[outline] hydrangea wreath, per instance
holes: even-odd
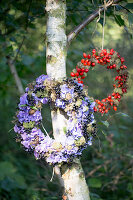
[[[124,58],[120,56],[118,52],[114,51],[114,49],[109,50],[107,49],[99,50],[93,49],[92,52],[84,53],[83,52],[83,56],[84,58],[77,64],[76,69],[73,69],[72,73],[71,71],[71,76],[77,79],[78,83],[82,83],[83,85],[83,81],[87,75],[88,71],[89,73],[90,68],[94,68],[97,65],[99,65],[99,67],[104,66],[109,70],[110,70],[117,73],[116,74],[113,85],[114,90],[113,90],[112,94],[110,94],[105,98],[101,100],[101,101],[97,99],[95,100],[96,104],[95,109],[94,107],[95,112],[100,112],[102,115],[108,113],[112,106],[114,110],[117,111],[117,107],[125,92],[126,94],[127,92],[127,87],[128,75],[127,66],[124,64],[125,60]]]
[[[62,81],[58,81],[52,80],[46,75],[42,75],[36,79],[36,81],[29,85],[25,90],[25,94],[20,97],[20,102],[18,105],[18,112],[17,110],[15,125],[14,130],[17,134],[17,140],[19,140],[24,147],[26,151],[33,151],[36,159],[45,158],[48,163],[53,165],[57,164],[61,164],[65,162],[72,162],[74,158],[80,156],[82,152],[87,146],[92,144],[92,139],[95,134],[96,126],[93,113],[94,113],[94,109],[95,103],[93,99],[89,98],[86,90],[83,84],[79,83],[75,80],[66,78]],[[64,127],[64,132],[62,133],[62,137],[61,142],[57,141],[49,136],[47,133],[45,136],[41,129],[42,124],[42,120],[41,109],[44,104],[49,104],[52,110],[62,110],[67,118],[68,118],[66,127]]]

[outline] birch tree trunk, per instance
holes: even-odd
[[[49,77],[56,80],[62,79],[67,76],[66,75],[66,65],[67,43],[67,39],[65,31],[66,29],[65,25],[66,15],[66,1],[64,0],[47,0],[46,6],[47,16],[47,21],[46,42],[46,67],[47,73]],[[89,192],[85,179],[84,173],[81,166],[80,161],[76,158],[71,166],[70,167],[67,163],[61,167],[61,171],[62,177],[64,181],[64,187],[68,200],[89,200]],[[63,133],[64,135],[63,127],[66,127],[67,121],[64,116],[64,115],[59,112],[52,111],[51,114],[52,118],[53,134],[55,138],[55,140],[60,141],[60,137]]]

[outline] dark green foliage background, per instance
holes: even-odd
[[[36,161],[32,155],[25,152],[21,146],[15,142],[15,135],[13,128],[12,120],[16,110],[16,106],[20,96],[17,90],[14,79],[7,64],[6,56],[9,55],[13,60],[15,57],[15,65],[20,78],[24,87],[42,73],[46,73],[45,64],[45,38],[46,26],[45,1],[37,0],[2,0],[0,3],[0,92],[0,183],[0,200],[53,200],[51,199],[60,200],[62,194],[56,175],[51,183],[50,181],[52,174],[52,167],[48,166],[45,161]],[[98,129],[97,136],[94,141],[92,146],[87,149],[81,159],[83,168],[85,172],[87,183],[90,189],[91,200],[133,200],[133,107],[133,88],[132,83],[133,71],[132,66],[133,58],[132,60],[133,43],[132,39],[133,17],[133,5],[132,1],[124,1],[121,4],[106,10],[105,40],[105,48],[113,48],[125,57],[130,74],[129,89],[127,94],[122,101],[117,112],[112,112],[106,116],[96,115]],[[68,50],[67,63],[67,70],[68,76],[77,63],[82,57],[82,53],[90,50],[96,47],[101,47],[102,35],[102,28],[103,14],[98,22],[94,21],[83,30],[72,43]],[[67,0],[67,33],[69,33],[74,26],[79,24],[82,20],[95,10],[104,1]],[[112,83],[113,73],[97,68],[89,73],[85,82],[88,86],[89,95],[99,99],[104,97],[112,91]],[[50,133],[51,129],[50,111],[48,107],[44,107],[44,126]],[[17,58],[16,56],[18,49],[20,49]]]

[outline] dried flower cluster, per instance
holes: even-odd
[[[24,147],[26,151],[33,151],[36,159],[45,158],[48,163],[53,165],[57,164],[61,164],[65,162],[72,162],[74,158],[80,156],[82,152],[87,146],[92,144],[92,139],[95,134],[96,130],[96,126],[93,113],[94,113],[94,109],[95,103],[88,95],[85,89],[82,84],[73,79],[65,79],[61,81],[57,81],[51,80],[47,75],[42,75],[36,79],[36,81],[31,84],[26,88],[24,95],[20,97],[20,101],[18,105],[18,110],[16,115],[16,119],[15,123],[14,130],[17,134],[18,139]],[[60,141],[53,139],[48,135],[44,135],[41,129],[42,124],[42,120],[41,109],[44,104],[49,104],[52,111],[53,110],[62,110],[67,118],[67,126],[63,130]]]

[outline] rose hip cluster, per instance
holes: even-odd
[[[120,101],[123,95],[123,94],[127,92],[127,87],[128,75],[127,66],[124,64],[125,60],[125,59],[118,54],[114,49],[108,50],[107,49],[99,50],[93,49],[91,53],[83,53],[83,57],[84,57],[79,63],[78,62],[75,70],[74,68],[72,72],[71,73],[71,77],[72,77],[76,78],[78,82],[83,84],[83,81],[87,75],[88,71],[89,73],[90,68],[94,68],[96,65],[96,64],[104,66],[109,70],[112,70],[117,73],[113,85],[114,90],[113,90],[112,94],[108,95],[107,98],[102,99],[101,101],[97,99],[95,100],[96,104],[95,108],[94,106],[94,111],[96,112],[100,112],[101,114],[108,113],[112,106],[114,110],[117,111],[117,108]]]

